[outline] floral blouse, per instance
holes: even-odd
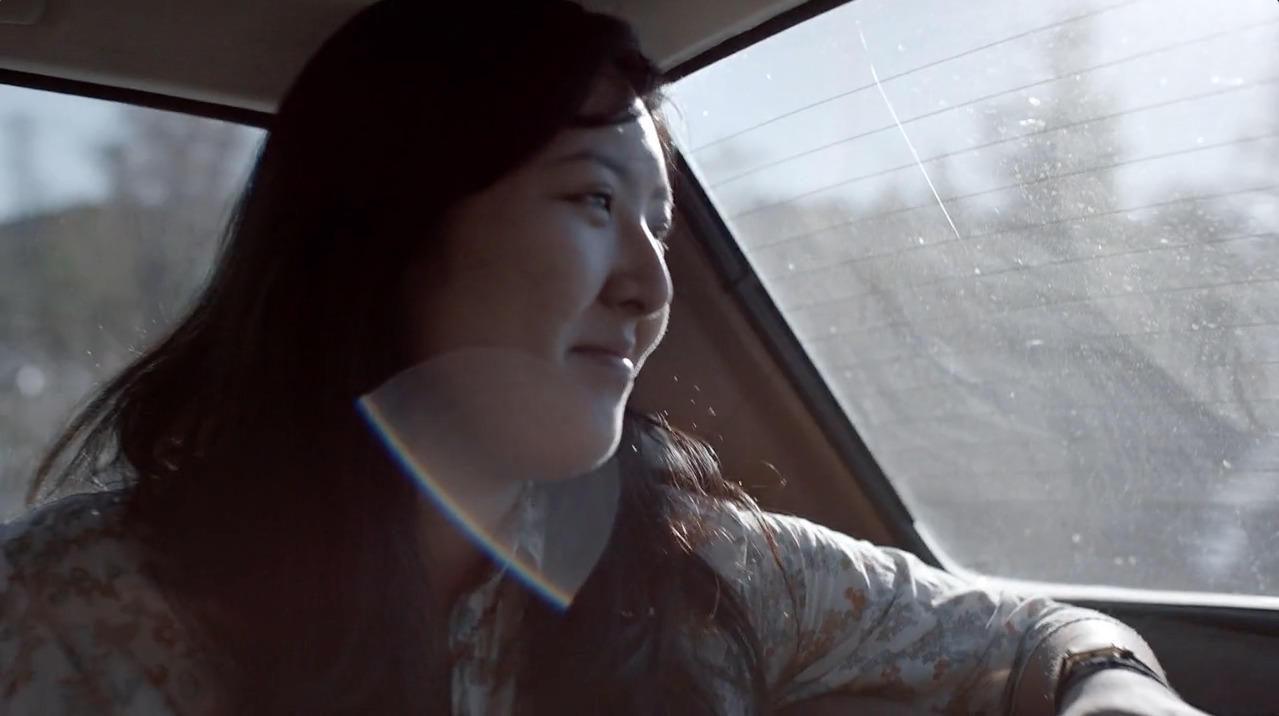
[[[897,698],[940,713],[1005,714],[1007,683],[1019,656],[1060,625],[1101,615],[1040,598],[1027,599],[978,586],[928,566],[906,552],[873,546],[799,518],[768,513],[762,515],[776,542],[776,555],[768,545],[764,527],[750,513],[726,507],[715,512],[719,528],[700,548],[707,561],[736,588],[762,642],[766,676],[780,706],[836,691]],[[107,492],[66,498],[3,528],[0,555],[0,714],[217,714],[219,695],[201,667],[201,654],[157,589],[142,575],[140,548],[122,520],[122,497]],[[470,716],[509,713],[512,693],[493,681],[493,666],[515,610],[494,608],[508,592],[499,574],[461,600],[451,615],[450,642],[456,660],[453,675],[454,714]],[[721,694],[726,713],[741,712],[741,694]],[[696,644],[699,653],[715,659],[715,644]]]

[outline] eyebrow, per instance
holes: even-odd
[[[555,163],[570,163],[580,161],[587,161],[597,163],[625,180],[633,179],[631,169],[624,163],[613,157],[591,148],[584,148],[555,159]]]
[[[634,173],[628,165],[614,157],[593,148],[583,148],[555,159],[554,164],[570,163],[580,161],[586,161],[595,163],[612,172],[625,182],[635,184],[635,178]],[[673,203],[672,189],[664,181],[659,188],[659,192],[666,203]]]

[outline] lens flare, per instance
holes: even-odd
[[[567,609],[606,549],[618,509],[620,478],[613,455],[620,435],[620,405],[615,416],[591,390],[551,363],[517,351],[487,349],[453,353],[422,363],[396,376],[357,401],[360,413],[399,466],[463,533],[542,598],[559,609]],[[517,494],[513,508],[509,497]]]

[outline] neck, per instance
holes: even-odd
[[[504,522],[514,509],[522,491],[522,485],[517,482],[508,482],[449,496],[450,503],[459,506],[456,511],[465,514],[469,524],[465,527],[460,524],[457,515],[450,514],[435,500],[423,495],[420,501],[419,534],[423,551],[429,558],[429,574],[441,607],[448,609],[460,598],[484,582],[492,562],[481,542],[470,530],[477,529],[486,535],[498,534]]]

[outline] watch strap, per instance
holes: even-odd
[[[1057,716],[1060,686],[1063,680],[1078,681],[1074,673],[1086,663],[1096,672],[1103,664],[1091,662],[1094,656],[1133,662],[1130,670],[1137,670],[1168,686],[1167,678],[1153,651],[1135,630],[1117,621],[1099,615],[1094,618],[1087,618],[1067,623],[1047,634],[1025,652],[1010,677],[1009,712],[1012,716]],[[1112,668],[1127,668],[1113,663]]]
[[[1060,711],[1070,690],[1088,677],[1105,670],[1116,669],[1126,670],[1155,680],[1166,688],[1170,688],[1165,678],[1141,661],[1129,650],[1117,647],[1093,652],[1085,652],[1071,656],[1066,661],[1058,677],[1055,698],[1056,709]]]

